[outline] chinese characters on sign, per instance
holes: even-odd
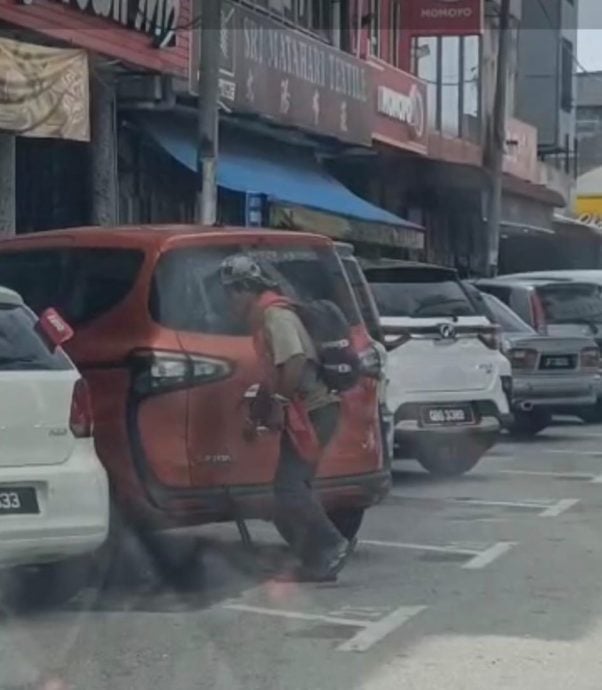
[[[365,63],[324,43],[278,24],[269,18],[242,7],[225,3],[222,12],[220,93],[223,104],[236,110],[252,112],[269,117],[278,122],[303,128],[351,142],[369,144],[371,140],[373,117],[370,67]]]

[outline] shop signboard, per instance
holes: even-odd
[[[405,0],[402,4],[403,26],[410,34],[419,36],[442,35],[474,35],[483,33],[484,5],[484,0]]]
[[[221,103],[227,110],[257,114],[282,125],[288,125],[355,144],[371,144],[374,118],[371,67],[365,62],[309,35],[284,26],[269,17],[242,6],[225,2],[222,8],[220,90]]]
[[[375,86],[374,99],[375,121],[373,139],[395,147],[426,155],[428,147],[427,86],[423,81],[384,62],[372,59],[370,63],[373,69],[373,77]]]

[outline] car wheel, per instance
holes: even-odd
[[[485,452],[494,442],[481,439],[464,438],[460,440],[424,444],[418,449],[417,460],[428,472],[436,476],[445,476],[450,477],[462,475],[473,469]]]
[[[195,538],[183,537],[152,530],[146,527],[138,527],[136,534],[141,545],[150,559],[156,573],[165,583],[177,589],[188,589],[197,585],[198,573],[199,541]]]
[[[593,424],[602,422],[602,400],[598,400],[595,404],[587,407],[580,408],[578,415],[582,420],[584,422],[588,424]]]
[[[67,603],[77,595],[90,580],[93,569],[94,569],[92,556],[85,556],[48,564],[15,567],[2,574],[1,591],[0,597],[8,609],[21,612],[47,608]]]
[[[529,412],[519,411],[514,412],[512,421],[509,426],[509,430],[512,435],[518,437],[533,437],[548,426],[551,422],[551,414],[544,410],[533,410]]]

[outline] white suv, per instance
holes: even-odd
[[[109,519],[109,497],[107,476],[94,451],[91,409],[86,385],[67,356],[46,337],[41,324],[16,293],[0,287],[0,579],[3,585],[3,596],[10,604],[17,591],[35,600],[71,594],[79,583],[74,576],[82,572],[82,557],[97,550],[107,538]]]
[[[494,443],[509,412],[508,402],[512,384],[510,363],[499,350],[496,330],[485,317],[479,315],[454,271],[443,267],[405,262],[382,262],[364,267],[379,309],[388,347],[388,403],[394,415],[396,451],[417,460],[433,474],[456,475],[470,470]]]

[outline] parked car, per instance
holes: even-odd
[[[474,298],[484,314],[502,329],[502,350],[511,362],[513,375],[512,404],[513,419],[509,430],[520,435],[534,435],[549,425],[553,412],[577,412],[583,407],[595,404],[599,385],[599,371],[600,357],[599,349],[593,338],[584,336],[545,336],[539,334],[506,305],[493,295],[475,290]]]
[[[498,278],[476,281],[479,289],[492,294],[506,304],[539,333],[544,335],[593,337],[599,347],[602,347],[602,287],[592,277],[590,271],[577,275],[575,271],[559,272],[561,271],[499,276]],[[587,422],[602,421],[602,387],[597,390],[597,402],[593,405],[584,406],[578,411],[581,418]]]
[[[429,471],[436,474],[455,475],[469,471],[496,441],[504,419],[509,413],[508,393],[511,386],[510,362],[499,352],[496,328],[475,309],[455,271],[443,267],[407,262],[365,262],[364,269],[377,303],[388,350],[389,405],[394,413],[396,452],[416,459]]]
[[[108,470],[114,498],[152,549],[157,544],[148,538],[163,528],[245,518],[270,518],[272,513],[272,485],[279,454],[279,434],[267,431],[251,441],[243,432],[248,415],[249,393],[260,380],[260,370],[246,323],[234,318],[218,272],[225,257],[245,249],[268,269],[284,293],[299,299],[327,298],[337,303],[351,323],[353,344],[363,356],[372,344],[330,239],[305,233],[191,226],[134,226],[119,228],[80,228],[20,237],[0,243],[0,281],[20,290],[38,313],[53,304],[73,326],[76,334],[66,348],[89,382],[96,421],[95,436],[97,452]],[[377,381],[364,376],[359,384],[342,396],[340,425],[321,465],[316,485],[333,520],[349,539],[358,531],[365,509],[382,499],[390,486],[390,473],[383,465],[379,433]]]
[[[384,334],[380,325],[380,317],[376,303],[358,260],[354,253],[353,245],[347,243],[337,242],[335,245],[355,296],[362,317],[369,333],[373,340],[374,353],[371,359],[366,366],[373,371],[379,382],[379,406],[384,459],[386,465],[390,466],[394,451],[393,416],[388,406],[387,395],[387,388],[388,384],[386,363],[387,357]]]
[[[49,328],[68,330],[56,314],[46,314],[39,322],[16,292],[0,287],[0,487],[0,577],[8,591],[8,604],[15,603],[15,597],[26,596],[31,604],[55,598],[63,599],[75,593],[88,569],[89,557],[98,550],[107,537],[109,522],[109,500],[107,475],[95,453],[92,436],[92,418],[87,386],[69,359],[58,345],[59,339],[51,340]]]

